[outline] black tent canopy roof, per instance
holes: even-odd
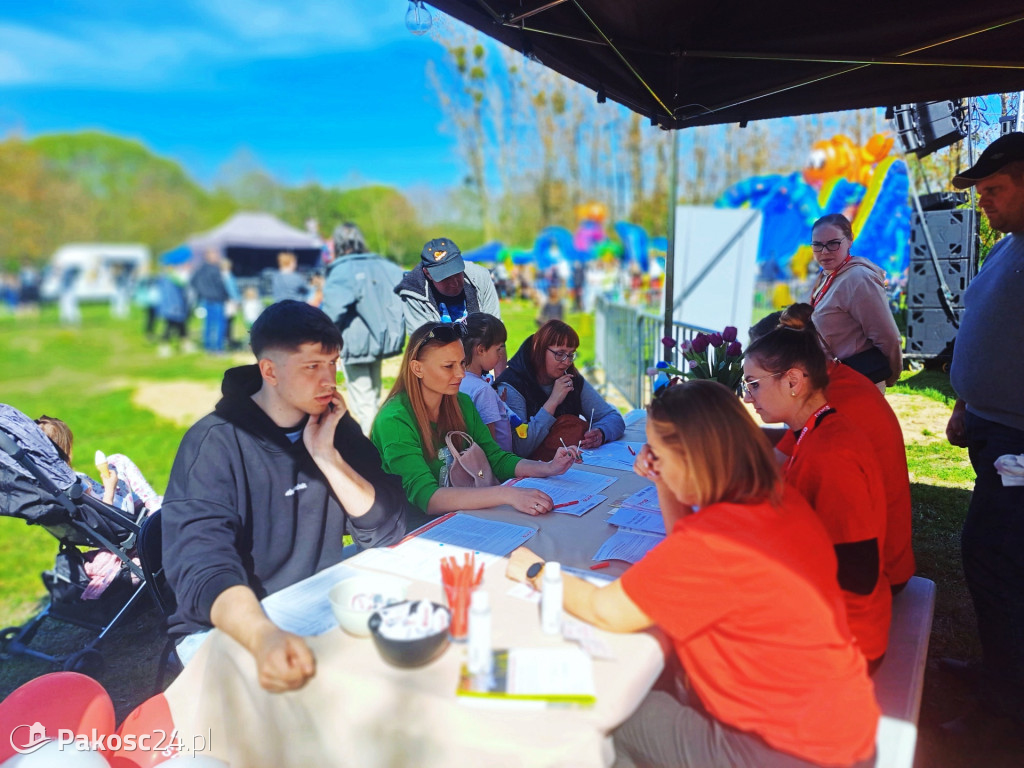
[[[430,0],[430,4],[513,48],[536,56],[543,64],[667,128],[675,128],[957,98],[1024,89],[1024,4],[1019,0],[860,0],[839,5],[813,0],[779,0],[757,3],[729,0]]]

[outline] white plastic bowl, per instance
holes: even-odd
[[[370,636],[370,632],[367,623],[370,616],[377,610],[390,604],[405,601],[410,581],[393,576],[369,574],[351,577],[333,586],[329,592],[329,598],[333,612],[341,628],[352,635],[362,637]]]

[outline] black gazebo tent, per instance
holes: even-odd
[[[953,0],[866,0],[841,6],[824,4],[817,0],[777,0],[771,3],[694,0],[430,0],[430,4],[595,91],[598,100],[613,99],[666,129],[952,99],[1024,89],[1024,8],[1019,0],[991,0],[982,4]],[[667,261],[665,335],[671,335],[673,259]],[[674,140],[669,182],[675,200],[677,144]],[[669,206],[669,253],[673,252],[675,206]]]

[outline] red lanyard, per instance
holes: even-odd
[[[852,254],[849,254],[844,260],[832,273],[827,276],[821,288],[817,294],[812,294],[812,307],[816,307],[825,295],[831,286],[835,278],[840,271],[852,258]]]
[[[805,436],[811,431],[816,428],[824,416],[835,411],[827,402],[813,414],[809,418],[801,430],[797,438],[791,454],[784,468],[784,474],[788,474],[795,460],[800,445]]]

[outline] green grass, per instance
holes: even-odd
[[[156,355],[156,347],[142,332],[142,318],[137,312],[125,320],[111,318],[106,305],[84,305],[81,328],[65,328],[57,322],[55,306],[45,306],[39,318],[0,317],[0,357],[3,363],[1,400],[34,418],[45,413],[66,420],[74,434],[73,464],[76,470],[95,475],[92,457],[97,449],[110,453],[121,452],[131,457],[159,493],[166,487],[174,455],[187,426],[163,418],[132,404],[133,391],[146,382],[191,381],[217,386],[226,367],[244,362],[246,358],[211,357],[199,352],[163,358]],[[20,623],[35,613],[46,596],[39,574],[52,566],[57,544],[52,536],[19,520],[0,517],[0,626]],[[535,329],[536,307],[527,301],[502,302],[510,356]],[[566,318],[581,334],[580,367],[593,363],[593,317],[570,313]],[[384,387],[389,388],[394,381],[385,376]],[[193,321],[193,335],[199,332],[199,323]]]

